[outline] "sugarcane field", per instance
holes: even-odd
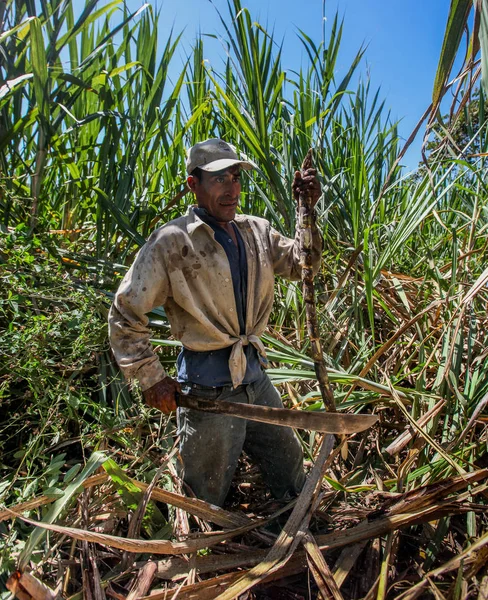
[[[488,100],[488,1],[364,3],[357,0],[147,0],[0,0],[0,600],[488,600]]]

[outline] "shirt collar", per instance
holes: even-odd
[[[191,236],[197,228],[201,226],[207,227],[211,229],[209,225],[203,221],[201,217],[197,213],[195,209],[199,208],[195,205],[193,205],[188,208],[187,215],[188,219],[187,230]]]
[[[189,207],[187,212],[188,220],[187,231],[191,236],[195,230],[202,225],[211,229],[209,224],[212,220],[216,223],[212,216],[208,214],[206,210],[197,206],[198,205],[193,205]],[[236,215],[234,221],[238,227],[240,223],[241,223],[247,220],[246,215]]]
[[[193,209],[196,215],[203,221],[208,224],[212,226],[217,226],[221,227],[221,226],[212,215],[210,215],[206,209],[201,207],[196,206]]]

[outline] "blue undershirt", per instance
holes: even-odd
[[[217,350],[205,352],[196,352],[183,347],[177,359],[177,378],[179,382],[189,382],[210,387],[219,387],[232,384],[228,362],[233,346]],[[237,247],[227,231],[217,223],[213,217],[209,215],[205,209],[199,208],[193,208],[194,212],[213,229],[215,240],[224,248],[229,262],[235,297],[236,308],[241,335],[245,334],[248,268],[244,243],[237,227],[232,223],[237,240]],[[247,359],[247,366],[243,383],[250,383],[258,378],[261,372],[261,367],[257,351],[253,345],[249,344],[243,348]]]

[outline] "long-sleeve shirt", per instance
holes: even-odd
[[[147,313],[157,306],[164,306],[173,336],[182,342],[184,347],[194,351],[209,351],[232,347],[229,359],[229,368],[233,387],[239,385],[243,380],[246,369],[244,346],[250,343],[256,348],[264,362],[266,357],[264,346],[259,338],[266,328],[273,303],[275,274],[291,280],[299,280],[301,275],[299,238],[291,239],[279,234],[265,219],[237,214],[234,221],[244,242],[248,268],[245,333],[241,335],[229,262],[224,249],[215,239],[213,229],[199,217],[191,207],[186,215],[173,220],[154,232],[140,251],[120,285],[109,315],[109,332],[111,344],[117,361],[126,379],[138,379],[144,391],[167,376],[151,345]],[[319,269],[323,240],[315,226],[312,231],[312,261],[315,272]]]
[[[220,387],[232,384],[229,366],[229,360],[232,347],[227,347],[219,350],[195,352],[184,347],[177,358],[177,378],[179,382],[190,382],[209,387]],[[225,252],[229,263],[241,336],[245,331],[248,269],[246,253],[243,240],[236,225],[232,224],[236,238],[237,244],[232,240],[228,232],[203,208],[194,208],[195,213],[212,228],[215,240],[221,245]],[[245,375],[242,383],[248,384],[260,378],[261,372],[261,367],[257,351],[251,343],[244,347],[247,363]]]

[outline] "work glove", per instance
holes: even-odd
[[[168,414],[177,409],[176,394],[180,393],[180,386],[178,382],[169,377],[166,377],[147,390],[143,391],[143,395],[146,403],[150,406],[159,410],[165,414]]]

